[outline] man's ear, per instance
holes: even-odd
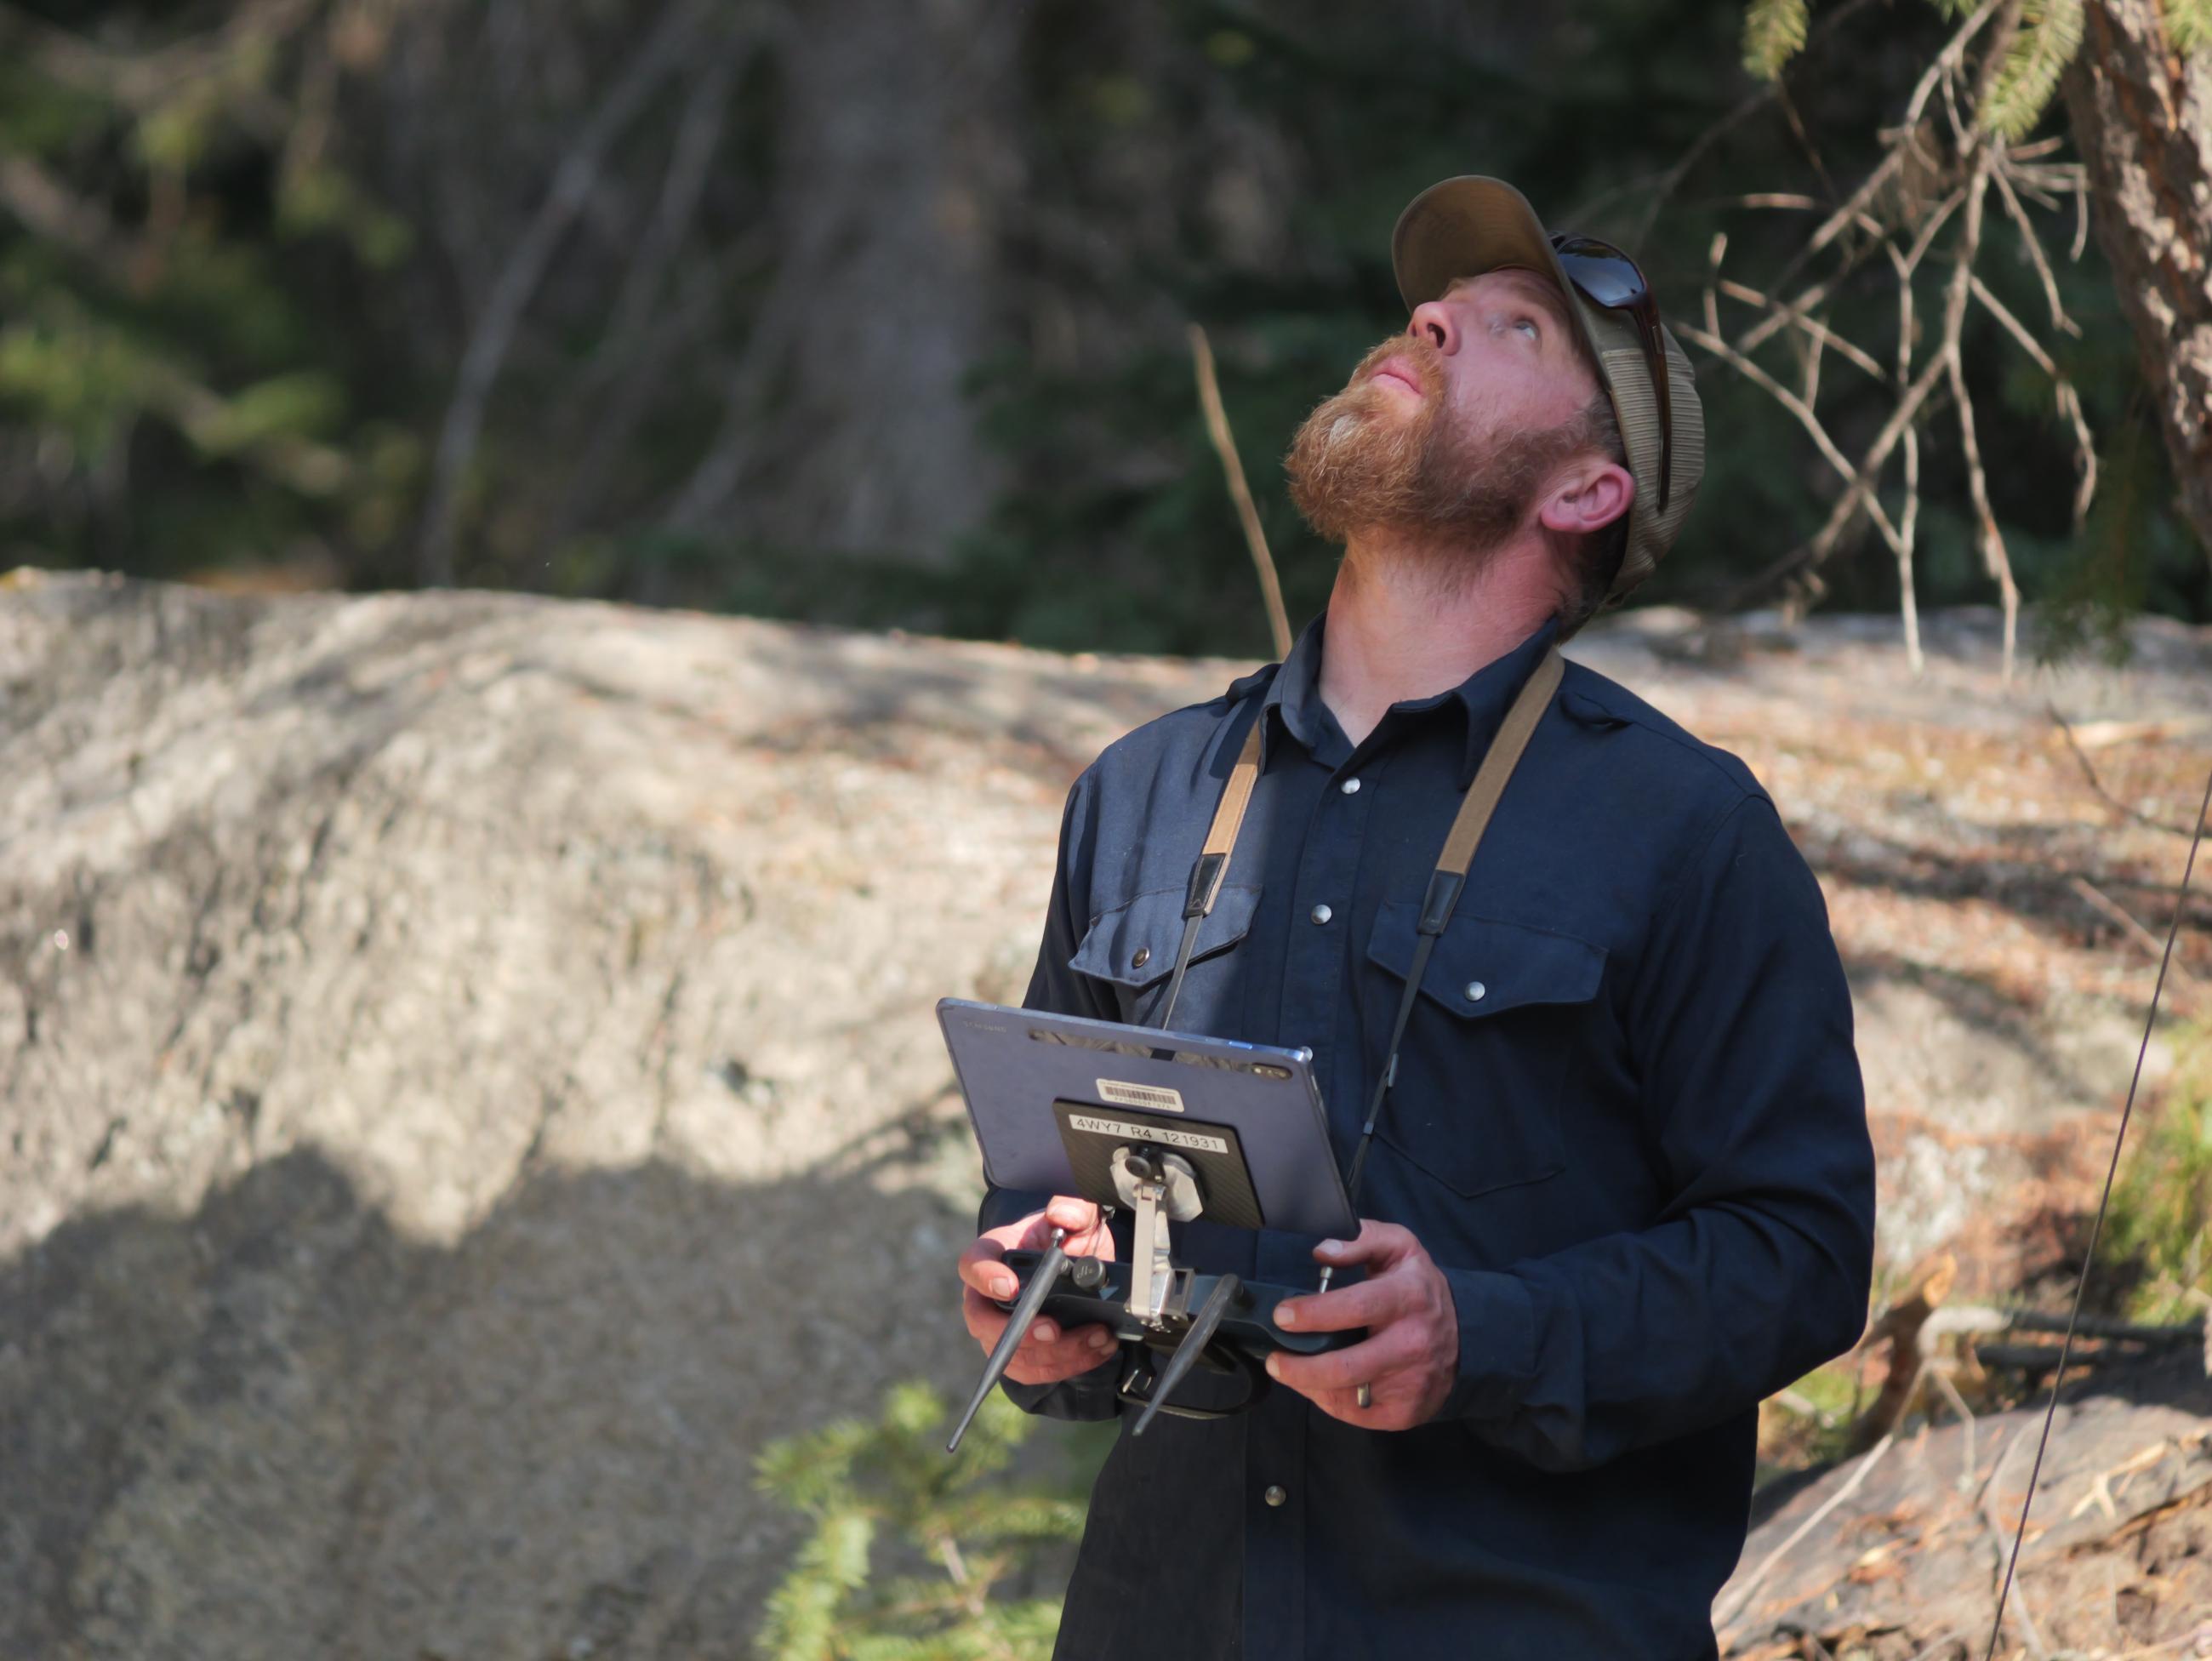
[[[1539,512],[1540,523],[1551,530],[1576,537],[1595,532],[1628,512],[1635,493],[1635,480],[1625,467],[1607,459],[1585,456],[1558,475]]]

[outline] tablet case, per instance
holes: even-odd
[[[1208,1220],[1333,1238],[1352,1238],[1358,1226],[1334,1158],[1309,1050],[1266,1046],[946,997],[936,1007],[983,1157],[985,1174],[993,1186],[1045,1193],[1084,1192],[1070,1145],[1094,1144],[1102,1162],[1121,1141],[1103,1133],[1069,1136],[1069,1109],[1141,1128],[1176,1129],[1229,1147],[1182,1150],[1208,1155],[1204,1183]],[[1163,1134],[1159,1145],[1177,1147],[1177,1137]]]

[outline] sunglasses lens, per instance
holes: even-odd
[[[1563,265],[1571,280],[1597,304],[1612,309],[1632,303],[1644,291],[1642,283],[1632,269],[1624,269],[1614,264],[1562,259]]]
[[[1608,244],[1586,238],[1559,238],[1553,246],[1569,277],[1596,304],[1611,308],[1628,305],[1648,292],[1642,274],[1632,260]]]

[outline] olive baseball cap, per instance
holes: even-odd
[[[1493,177],[1465,175],[1444,179],[1419,192],[1401,213],[1392,234],[1392,260],[1397,284],[1408,310],[1443,295],[1454,280],[1503,267],[1525,268],[1554,283],[1562,293],[1616,412],[1635,489],[1623,562],[1608,595],[1616,600],[1649,577],[1674,539],[1694,501],[1705,463],[1705,435],[1701,406],[1688,357],[1662,321],[1672,417],[1671,477],[1665,512],[1659,512],[1662,425],[1648,354],[1631,314],[1591,303],[1572,285],[1534,208],[1514,186]]]

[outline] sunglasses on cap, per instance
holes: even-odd
[[[1655,512],[1664,514],[1670,496],[1672,428],[1670,387],[1658,308],[1646,278],[1634,261],[1620,250],[1598,239],[1557,233],[1549,240],[1567,277],[1582,296],[1601,309],[1626,312],[1635,322],[1644,349],[1656,399],[1662,429],[1658,506]]]

